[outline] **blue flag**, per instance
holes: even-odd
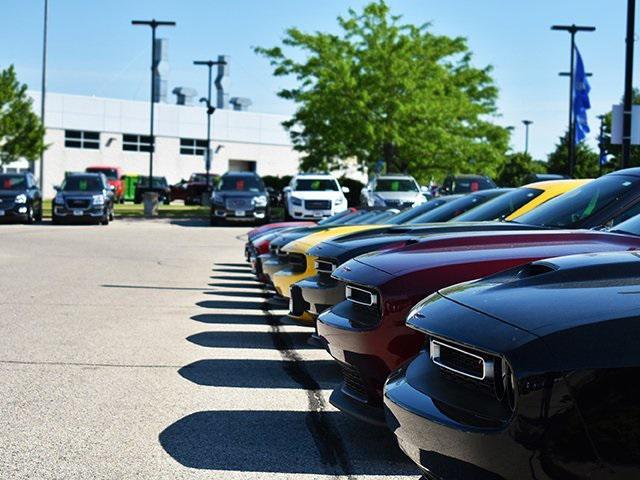
[[[574,98],[573,111],[575,126],[575,136],[574,143],[578,143],[585,139],[590,130],[587,117],[587,110],[591,108],[589,97],[590,87],[587,78],[583,60],[577,47],[575,47],[576,61],[574,73],[574,90],[573,94]]]

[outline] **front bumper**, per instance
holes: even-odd
[[[320,210],[310,210],[303,207],[305,206],[300,206],[290,205],[289,213],[293,218],[298,219],[304,219],[317,220],[329,217],[342,212],[348,208],[346,204],[343,205],[334,206],[330,209]]]
[[[285,268],[289,265],[285,257],[281,257],[271,254],[266,254],[258,256],[257,262],[260,262],[262,271],[268,282],[272,284],[274,275],[281,270]]]
[[[300,271],[301,267],[290,264],[273,275],[271,279],[278,294],[288,299],[291,295],[290,290],[293,284],[311,276],[317,273],[315,269],[315,258],[305,254],[305,259],[306,263],[304,271]]]
[[[101,205],[91,206],[87,208],[70,208],[64,205],[54,205],[53,210],[53,214],[57,217],[63,218],[86,219],[99,219],[105,217],[106,213],[106,205]]]
[[[266,207],[254,208],[250,210],[232,210],[220,205],[213,205],[211,209],[211,216],[220,219],[242,222],[249,222],[259,220],[264,220],[266,217]]]
[[[0,220],[5,219],[26,219],[29,207],[28,204],[14,204],[12,203],[9,205],[5,204],[0,204]]]
[[[345,299],[344,292],[344,284],[341,282],[332,278],[327,279],[321,278],[319,274],[297,282],[291,288],[291,315],[299,315],[306,312],[314,316],[316,316]]]

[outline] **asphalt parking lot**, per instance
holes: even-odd
[[[308,328],[296,326],[281,318],[285,311],[253,280],[242,257],[245,228],[210,228],[195,221],[117,221],[108,226],[0,225],[0,478],[40,479],[83,478],[420,478],[415,467],[399,452],[389,431],[373,428],[340,414],[327,402],[330,391],[340,380],[339,370],[324,351],[307,345]]]

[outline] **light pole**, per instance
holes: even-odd
[[[598,145],[599,147],[599,176],[602,176],[604,163],[603,160],[607,161],[606,160],[606,148],[604,140],[604,121],[607,115],[599,115],[596,117],[600,120],[599,139]]]
[[[529,120],[522,120],[522,122],[525,126],[525,148],[524,153],[528,155],[529,143],[529,129],[530,125],[534,123],[533,121]]]
[[[635,0],[628,0],[627,7],[627,21],[626,40],[625,63],[625,85],[623,103],[623,122],[622,145],[622,168],[628,167],[630,160],[631,135],[632,119],[633,67],[633,62],[635,34]]]
[[[177,24],[172,21],[159,21],[152,19],[151,21],[135,20],[131,21],[132,25],[143,25],[151,27],[152,33],[151,71],[150,121],[150,143],[148,191],[151,191],[153,185],[152,181],[153,173],[153,156],[155,148],[154,125],[155,82],[156,56],[156,30],[158,26],[174,26]]]
[[[45,106],[46,84],[46,72],[47,50],[47,40],[48,18],[48,0],[44,0],[44,16],[43,39],[42,73],[41,88],[41,120],[46,136],[45,115]],[[44,182],[43,184],[44,169],[43,165],[44,161],[44,149],[40,154],[39,177],[39,183],[40,191],[43,192]],[[31,171],[33,174],[35,169],[32,163]]]
[[[570,81],[569,110],[569,140],[568,149],[569,153],[568,164],[568,172],[570,177],[573,177],[573,173],[575,161],[575,136],[574,132],[575,120],[575,115],[573,111],[574,95],[575,48],[575,36],[577,32],[591,32],[596,30],[596,27],[590,26],[578,26],[573,24],[571,25],[553,25],[550,29],[557,31],[566,31],[570,33],[571,42],[570,61],[570,69],[569,73]]]
[[[205,61],[193,61],[194,65],[203,65],[208,67],[208,94],[207,98],[201,98],[200,101],[206,103],[207,109],[207,144],[205,164],[206,172],[206,180],[207,190],[210,186],[211,152],[210,142],[211,140],[211,117],[216,108],[211,105],[212,81],[212,66],[225,65],[227,63],[223,60],[215,61],[211,60],[207,60]]]

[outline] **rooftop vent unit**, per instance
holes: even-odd
[[[176,105],[192,106],[194,103],[193,99],[197,96],[197,92],[195,89],[188,87],[177,87],[173,89],[172,93],[176,95]]]
[[[230,101],[231,105],[232,105],[234,110],[237,111],[247,111],[252,104],[252,102],[249,98],[241,97],[233,97]]]

